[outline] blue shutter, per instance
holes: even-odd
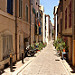
[[[7,12],[11,14],[12,16],[13,14],[13,0],[7,0]]]
[[[41,35],[41,27],[39,27],[39,35]]]
[[[13,15],[13,0],[9,0],[11,1],[10,4],[11,11],[11,15]]]
[[[10,8],[10,0],[7,0],[7,12],[10,13],[11,13]]]

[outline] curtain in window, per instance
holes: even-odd
[[[3,36],[3,59],[5,59],[9,57],[9,53],[13,50],[13,40],[11,35],[7,35],[9,36]]]

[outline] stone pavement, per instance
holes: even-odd
[[[53,46],[52,43],[52,41],[51,41],[46,48],[42,50],[40,54],[29,64],[22,70],[16,75],[70,75],[66,68],[63,66],[62,61],[60,58],[61,57],[57,57],[56,52],[56,51]]]
[[[24,69],[29,63],[33,61],[34,58],[36,58],[36,56],[38,56],[40,52],[36,53],[34,57],[26,57],[24,60],[24,64],[23,65],[21,60],[16,63],[13,67],[14,67],[13,70],[15,71],[11,72],[10,71],[10,67],[9,67],[5,69],[4,68],[4,73],[1,74],[4,75],[17,75],[22,69],[23,71],[23,67]]]

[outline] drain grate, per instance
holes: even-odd
[[[55,61],[61,61],[59,59],[55,59]]]

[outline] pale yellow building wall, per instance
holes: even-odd
[[[22,5],[23,3],[22,8],[22,18],[19,17],[19,0],[17,0],[17,58],[19,61],[21,56],[23,49],[24,51],[24,38],[28,38],[29,40],[30,36],[29,38],[30,34],[30,1],[28,0],[23,0],[22,3],[23,1]],[[26,4],[28,7],[28,23],[26,20]],[[20,38],[19,38],[21,35],[22,42],[20,44]],[[23,48],[20,49],[19,45],[21,45]]]
[[[1,10],[0,11],[0,61],[3,61],[1,62],[0,63],[3,69],[4,64],[9,63],[10,62],[9,58],[4,60],[3,59],[3,42],[2,44],[3,40],[2,37],[3,33],[5,35],[11,34],[13,37],[13,54],[14,52],[13,58],[13,62],[15,62],[16,61],[15,56],[16,58],[15,51],[15,20],[14,16],[11,15]]]
[[[70,0],[66,0],[66,1],[63,0],[63,25],[62,30],[63,28],[62,33],[63,34],[68,34],[72,35],[72,28],[73,27],[69,28],[69,8]],[[67,29],[65,29],[65,11],[67,7]]]
[[[65,35],[67,36],[67,41],[68,39],[67,43],[69,47],[68,48],[69,51],[68,54],[69,61],[73,62],[71,61],[73,61],[72,58],[73,58],[72,55],[73,54],[72,51],[73,53],[72,49],[73,51],[72,44],[73,46],[72,37],[72,32],[73,34],[72,29],[72,24],[71,26],[70,28],[69,25],[69,7],[70,1],[73,1],[71,0],[65,0],[67,1],[63,0],[63,20],[62,31],[62,35]],[[67,29],[65,29],[65,11],[67,7]],[[71,18],[71,23],[72,23],[72,19]],[[66,36],[64,36],[64,37],[65,37]]]

